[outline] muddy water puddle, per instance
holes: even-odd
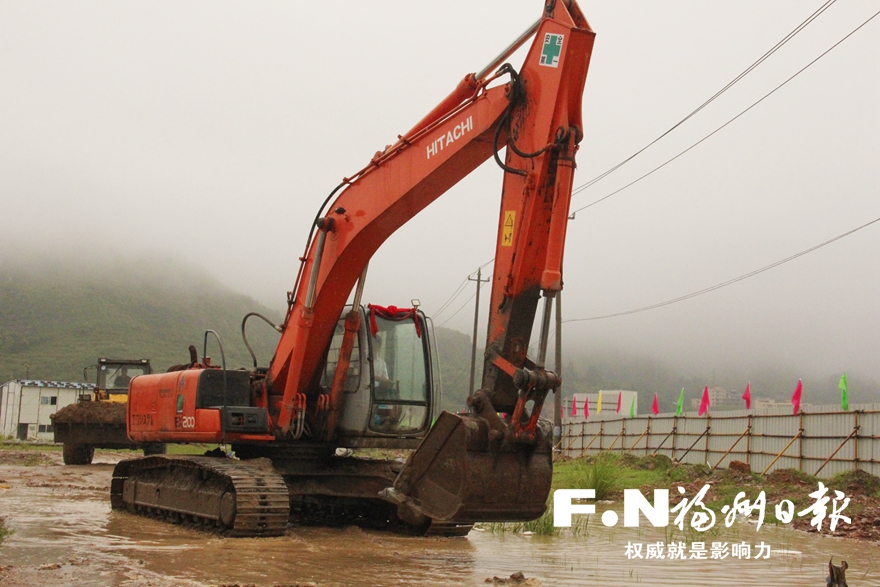
[[[46,473],[10,482],[11,488],[0,493],[0,512],[15,531],[0,545],[0,565],[32,566],[60,563],[61,569],[40,571],[43,584],[90,586],[190,585],[194,586],[230,584],[287,585],[312,581],[320,586],[347,586],[416,585],[420,586],[483,585],[486,578],[505,577],[518,570],[547,586],[614,585],[741,585],[807,586],[823,584],[827,559],[846,560],[851,564],[847,576],[851,585],[880,587],[880,549],[874,544],[824,537],[766,525],[757,532],[753,524],[741,523],[713,534],[683,537],[659,528],[605,528],[595,515],[585,531],[576,536],[547,537],[472,531],[466,539],[412,538],[348,528],[335,529],[302,527],[291,528],[283,538],[231,540],[110,510],[108,496],[109,466],[77,467],[81,475],[69,484],[59,475],[65,468],[49,467]],[[646,556],[648,544],[705,541],[708,551],[712,542],[751,545],[751,558],[735,558],[729,554],[722,560],[663,560],[626,557],[627,544],[642,543],[642,556]],[[770,558],[754,560],[761,542],[770,547]]]

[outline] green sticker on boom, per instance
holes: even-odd
[[[545,36],[540,58],[540,65],[557,68],[562,49],[564,35],[547,33]]]

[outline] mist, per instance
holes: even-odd
[[[162,265],[179,262],[282,312],[317,208],[332,189],[428,112],[466,73],[479,70],[540,16],[542,3],[532,0],[451,1],[436,6],[409,2],[309,4],[170,3],[166,2],[0,4],[0,214],[3,218],[2,257],[121,263],[149,283],[175,279]],[[724,282],[799,253],[880,217],[880,111],[880,19],[875,19],[735,121],[664,167],[602,202],[576,212],[567,233],[563,311],[564,354],[580,363],[609,351],[647,358],[688,377],[743,383],[769,370],[816,379],[838,373],[880,381],[879,223],[756,276],[694,298],[645,312],[592,320],[670,300]],[[597,36],[584,97],[585,138],[580,147],[575,185],[579,187],[650,143],[727,84],[810,15],[815,8],[796,1],[703,3],[695,1],[581,3]],[[415,298],[436,323],[470,334],[473,320],[472,282],[440,313],[465,278],[493,258],[502,172],[489,161],[392,236],[371,262],[365,302],[406,306]],[[866,3],[837,3],[712,104],[628,164],[573,197],[572,210],[580,209],[645,175],[737,116],[867,20],[876,10]]]

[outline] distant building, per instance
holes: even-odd
[[[717,386],[708,389],[710,407],[718,409],[740,409],[745,407],[744,402],[740,396],[733,392]],[[702,391],[698,397],[689,399],[691,408],[695,410],[699,409],[702,398]]]
[[[94,384],[36,380],[9,380],[0,387],[0,436],[16,438],[20,440],[37,440],[54,441],[54,432],[50,416],[62,408],[77,401],[78,395],[94,391]]]
[[[629,416],[631,407],[634,403],[634,415],[638,417],[638,392],[625,390],[601,390],[602,401],[601,412],[598,405],[599,393],[577,393],[573,394],[576,410],[576,415],[572,416],[572,400],[563,401],[564,416],[563,421],[568,422],[576,422],[585,420],[584,411],[584,403],[589,401],[589,420],[604,419],[609,419]],[[617,413],[618,398],[620,398],[621,412]]]

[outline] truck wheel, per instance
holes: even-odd
[[[94,456],[94,447],[87,444],[71,444],[65,443],[63,446],[63,462],[67,465],[84,465],[91,464]]]
[[[162,454],[166,454],[166,445],[163,443],[150,443],[144,445],[143,450],[144,456],[157,455]]]

